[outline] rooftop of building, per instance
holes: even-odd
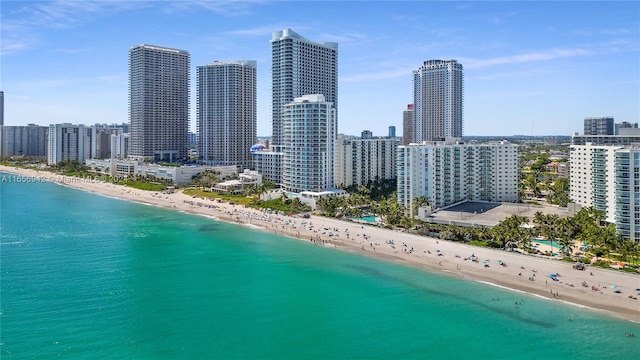
[[[296,39],[315,44],[329,48],[337,50],[338,48],[338,43],[334,42],[317,42],[311,41],[303,37],[291,29],[288,28],[281,31],[277,31],[272,34],[272,39],[270,42],[274,42],[283,40],[289,38]]]

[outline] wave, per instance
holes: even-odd
[[[542,295],[508,287],[500,285],[490,282],[486,281],[476,280],[476,282],[495,287],[510,291],[529,295],[537,298],[546,300],[551,301],[557,301],[565,304],[583,309],[586,309],[596,311],[606,311],[603,310],[584,305],[564,300],[555,299],[551,299]]]
[[[12,242],[0,242],[0,245],[4,246],[5,245],[19,245],[25,243],[25,241],[16,241]]]

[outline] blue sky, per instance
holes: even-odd
[[[395,125],[399,135],[402,131],[402,112],[412,100],[412,72],[428,59],[456,59],[463,64],[465,73],[464,135],[569,135],[581,131],[586,116],[614,116],[616,121],[640,122],[640,2],[535,2],[333,1],[34,1],[3,1],[0,10],[1,50],[0,87],[5,93],[5,125],[47,124],[65,122],[90,124],[127,122],[128,102],[127,94],[128,52],[131,47],[143,43],[184,49],[191,53],[192,95],[191,127],[195,131],[195,67],[217,60],[258,60],[258,135],[271,136],[270,41],[272,32],[289,28],[313,41],[339,42],[339,132],[357,135],[365,128],[377,135],[386,135],[388,126]]]

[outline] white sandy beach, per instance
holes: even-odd
[[[0,166],[0,171],[24,176],[23,182],[47,180],[93,193],[200,215],[218,218],[222,221],[249,224],[271,232],[300,239],[317,245],[332,246],[344,250],[393,262],[436,271],[441,271],[447,275],[485,282],[542,296],[555,301],[567,302],[598,309],[631,321],[640,322],[640,301],[628,297],[639,297],[635,289],[640,287],[640,275],[592,267],[588,267],[586,271],[574,270],[569,263],[494,249],[475,247],[459,243],[418,236],[369,225],[315,216],[308,219],[270,214],[257,210],[200,198],[193,198],[180,192],[169,194],[139,190],[104,182],[65,177],[47,172]],[[548,274],[560,274],[554,282]],[[471,261],[472,253],[478,261]],[[499,260],[507,265],[501,267]]]

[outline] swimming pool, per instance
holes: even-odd
[[[558,249],[562,249],[562,246],[557,243],[558,242],[548,240],[532,238],[531,241],[543,245],[551,245],[553,248]]]
[[[360,217],[348,218],[351,220],[358,220],[367,222],[371,223],[375,223],[376,221],[376,216],[375,216],[371,215],[373,216],[368,216]]]

